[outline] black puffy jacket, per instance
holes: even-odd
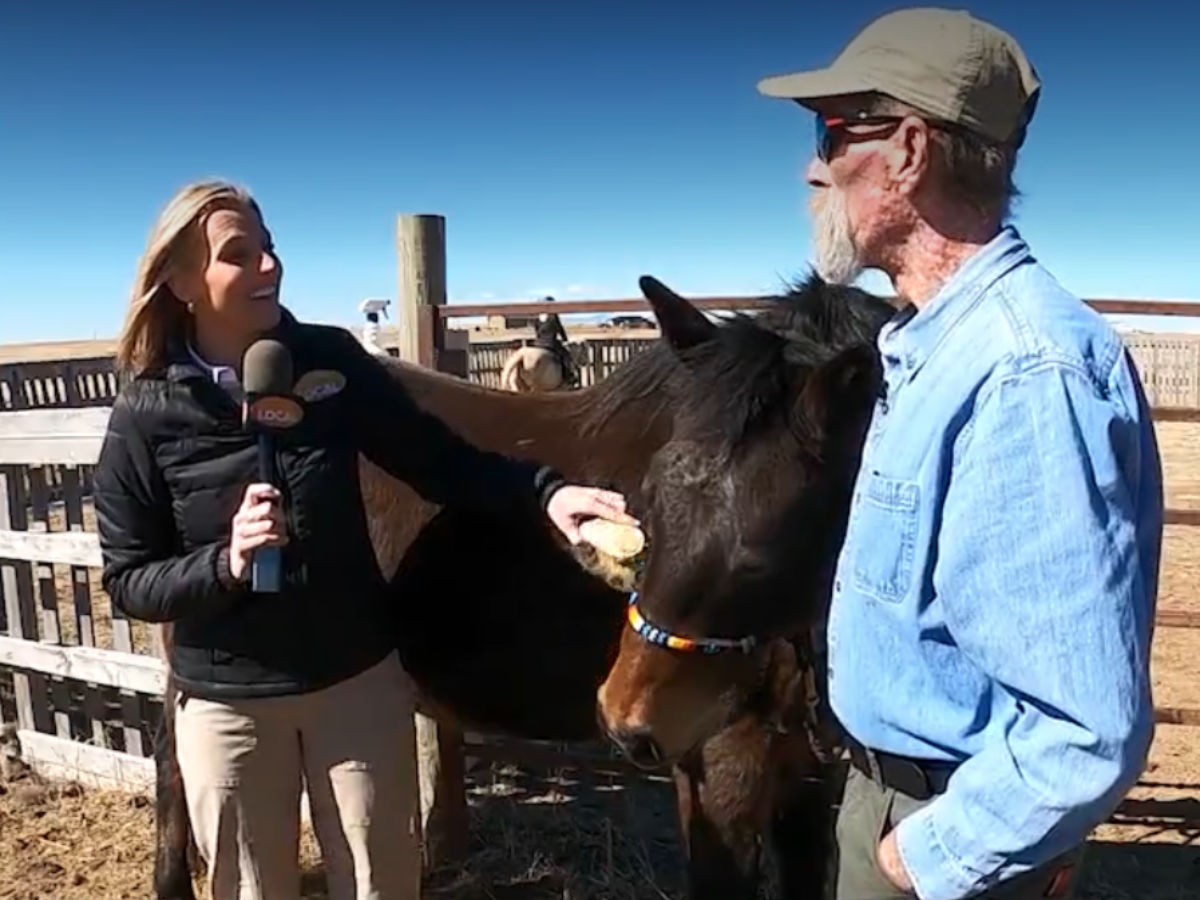
[[[287,311],[273,335],[290,347],[296,380],[311,370],[335,370],[346,377],[342,391],[307,403],[302,421],[278,438],[276,458],[290,542],[283,548],[284,584],[279,594],[257,594],[229,574],[229,548],[232,520],[248,484],[258,480],[256,439],[243,428],[240,406],[177,346],[163,370],[143,374],[124,386],[114,404],[94,478],[94,499],[104,564],[103,583],[113,602],[131,618],[175,623],[170,664],[180,686],[197,697],[236,698],[299,693],[327,686],[367,669],[396,647],[384,601],[384,582],[371,544],[359,483],[359,452],[434,503],[486,505],[501,512],[521,503],[542,503],[562,480],[552,470],[479,450],[414,405],[399,382],[345,330],[299,323]]]

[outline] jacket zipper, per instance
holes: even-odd
[[[285,528],[289,539],[288,546],[294,547],[293,539],[296,535],[296,527],[293,512],[289,484],[283,466],[282,454],[277,443],[273,451],[275,472],[283,506]],[[293,573],[294,567],[289,562],[291,554],[285,552],[281,554],[283,561],[283,573],[285,582]]]

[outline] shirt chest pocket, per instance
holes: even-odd
[[[860,484],[854,517],[853,581],[856,589],[880,600],[899,602],[907,593],[912,582],[919,520],[919,490],[916,482],[892,478],[876,472],[868,472]]]

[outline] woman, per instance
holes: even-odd
[[[189,185],[172,199],[155,224],[137,274],[117,357],[127,380],[114,406],[93,483],[107,590],[115,604],[133,618],[174,624],[169,664],[180,689],[174,712],[178,758],[188,810],[214,898],[298,898],[299,796],[304,778],[333,898],[416,898],[421,868],[411,827],[417,787],[412,764],[411,697],[388,631],[383,580],[375,560],[359,491],[357,457],[360,452],[432,501],[483,504],[501,512],[539,501],[552,521],[575,543],[580,520],[592,516],[631,522],[618,494],[564,484],[556,473],[474,448],[413,405],[382,366],[345,330],[300,323],[278,304],[282,268],[255,201],[244,191],[224,182]],[[242,426],[239,366],[246,348],[264,334],[280,339],[291,352],[296,379],[318,370],[331,390],[306,402],[302,421],[281,437],[276,459],[282,491],[257,481],[257,444]],[[253,553],[263,547],[281,547],[284,585],[278,593],[254,593],[249,584]]]

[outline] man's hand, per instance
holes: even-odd
[[[899,852],[895,836],[896,832],[892,830],[884,838],[878,847],[877,859],[881,869],[890,882],[900,890],[909,893],[914,893],[914,884],[909,876]]]
[[[595,517],[606,519],[622,524],[638,526],[639,522],[625,512],[625,500],[620,494],[596,488],[567,485],[554,492],[547,505],[547,515],[573,545],[580,543],[581,537],[578,526],[582,520]]]

